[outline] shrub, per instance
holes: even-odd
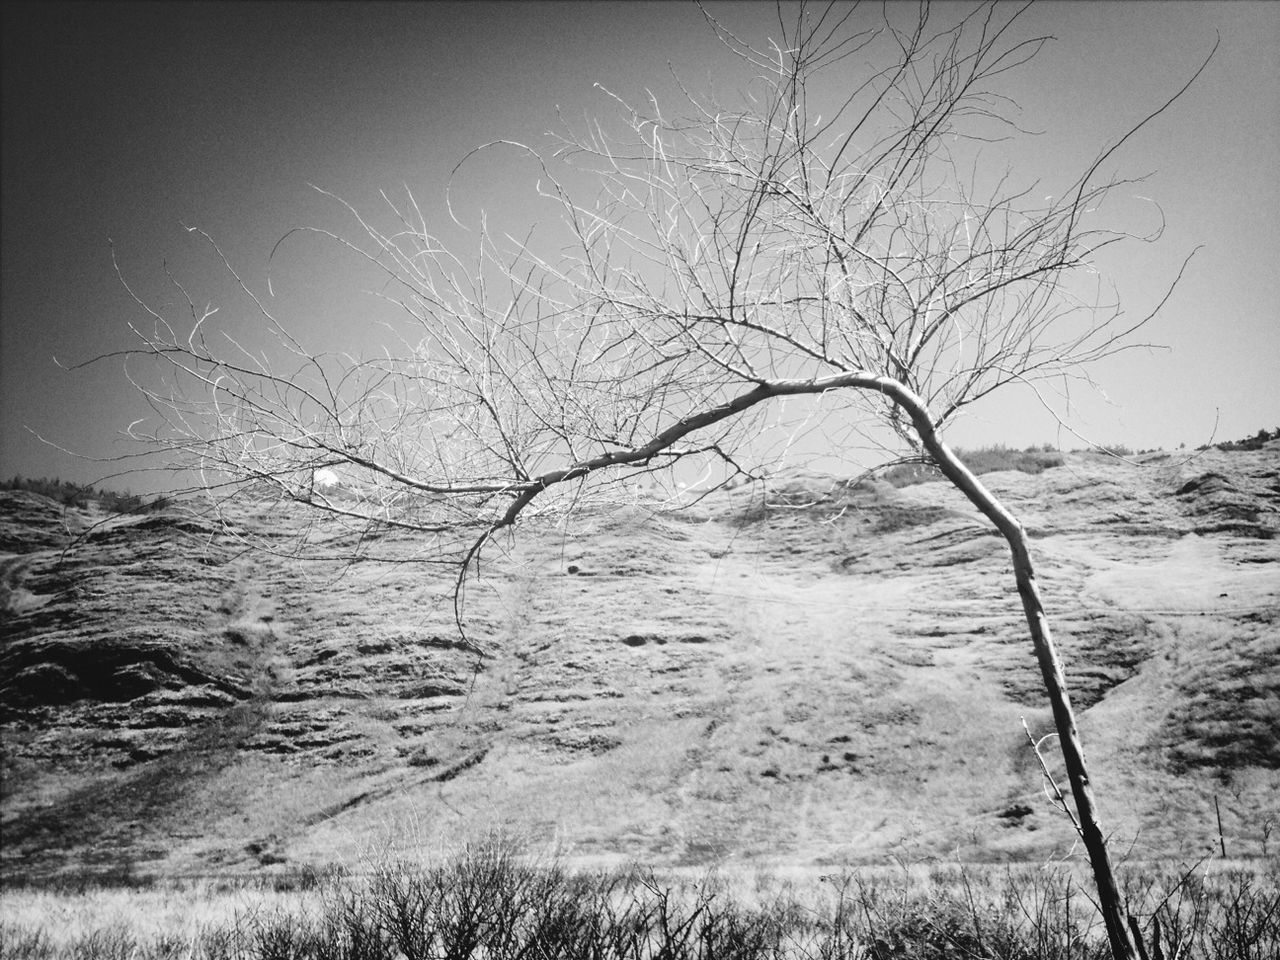
[[[104,510],[117,513],[132,513],[144,510],[155,511],[163,510],[171,504],[170,498],[162,495],[147,503],[142,496],[126,491],[122,493],[54,478],[24,478],[18,474],[7,480],[0,480],[0,490],[18,490],[36,493],[68,506],[83,508],[96,501]]]
[[[1253,436],[1234,441],[1228,441],[1216,444],[1217,449],[1224,451],[1249,451],[1262,449],[1265,444],[1272,440],[1280,439],[1280,426],[1273,431],[1261,429]],[[1200,450],[1207,449],[1210,445],[1206,444],[1196,448]]]
[[[1061,466],[1064,461],[1062,455],[1049,444],[1044,444],[1039,447],[1031,446],[1023,450],[1012,449],[999,445],[971,450],[956,450],[957,454],[969,469],[976,475],[1005,470],[1012,470],[1030,474],[1037,474],[1051,467]],[[912,462],[891,466],[883,475],[886,480],[899,488],[909,485],[943,479],[939,470],[930,462]]]
[[[792,891],[747,907],[711,876],[674,885],[638,868],[623,872],[573,873],[556,864],[533,866],[500,842],[472,847],[454,862],[430,868],[388,862],[365,878],[317,871],[318,891],[289,905],[238,911],[232,925],[208,925],[193,933],[158,932],[149,939],[116,924],[100,930],[28,929],[0,922],[0,956],[6,960],[168,960],[179,957],[215,960],[537,960],[803,960],[949,960],[964,957],[998,957],[1007,960],[1101,960],[1110,954],[1096,912],[1072,869],[943,867],[925,875],[832,876],[803,902]],[[1194,871],[1130,874],[1125,893],[1151,955],[1184,960],[1262,960],[1280,955],[1280,884],[1275,875],[1236,870],[1214,874]]]

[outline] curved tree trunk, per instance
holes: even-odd
[[[1009,544],[1016,582],[1052,712],[1078,816],[1080,830],[1090,861],[1114,960],[1131,960],[1136,954],[1125,919],[1103,831],[1099,825],[1092,788],[1062,668],[1039,593],[1028,544],[1022,525],[938,437],[929,412],[921,399],[900,384],[881,386],[910,416],[924,446],[945,475],[999,529]]]
[[[756,381],[750,389],[718,405],[680,418],[646,443],[629,449],[616,450],[490,491],[516,494],[510,506],[477,540],[465,558],[459,580],[481,547],[496,531],[514,523],[523,509],[547,487],[586,476],[595,471],[626,464],[645,463],[698,429],[729,419],[756,405],[781,396],[821,394],[835,389],[859,389],[882,394],[907,413],[921,442],[947,478],[998,528],[1009,544],[1016,581],[1054,719],[1076,807],[1081,833],[1090,861],[1114,960],[1133,960],[1135,951],[1125,919],[1104,836],[1099,824],[1090,781],[1060,661],[1051,634],[1036,583],[1028,543],[1021,524],[940,439],[925,401],[898,380],[859,370],[823,377]]]

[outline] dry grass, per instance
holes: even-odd
[[[1093,960],[1107,955],[1100,927],[1078,870],[1066,864],[1005,868],[938,865],[815,876],[798,881],[764,873],[656,873],[636,868],[585,873],[523,859],[508,842],[487,842],[431,869],[386,860],[361,877],[307,875],[275,878],[275,885],[168,881],[161,889],[8,890],[4,893],[1,956],[6,960],[158,960],[181,956],[224,960],[328,958],[355,960],[580,957],[596,960],[738,960],[998,957],[1007,960]],[[1280,889],[1274,871],[1239,865],[1179,872],[1153,868],[1126,872],[1129,903],[1149,946],[1185,960],[1264,960],[1280,950]]]

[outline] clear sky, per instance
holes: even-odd
[[[128,280],[146,297],[171,304],[164,264],[201,300],[222,298],[227,278],[182,224],[208,230],[253,285],[264,281],[271,246],[292,226],[344,224],[341,213],[306,185],[314,182],[367,210],[377,209],[379,191],[411,187],[428,216],[444,223],[443,192],[450,170],[471,147],[500,137],[537,144],[561,111],[570,118],[612,113],[596,82],[627,96],[672,93],[668,63],[692,85],[732,86],[736,74],[696,7],[680,3],[460,3],[7,4],[4,8],[2,291],[0,310],[0,473],[94,480],[111,469],[71,457],[35,440],[28,428],[69,449],[100,456],[122,451],[115,435],[145,411],[116,360],[67,374],[57,366],[130,345],[126,322],[140,316],[112,271],[109,237]],[[1022,29],[1058,38],[1011,85],[1026,125],[1046,132],[1019,156],[1027,178],[1070,174],[1184,83],[1221,34],[1220,52],[1195,87],[1120,157],[1122,172],[1154,174],[1139,192],[1158,201],[1169,223],[1164,239],[1106,265],[1120,295],[1135,314],[1151,307],[1187,252],[1203,244],[1182,284],[1145,337],[1170,349],[1126,353],[1095,370],[1109,403],[1083,397],[1071,423],[1090,439],[1139,447],[1194,445],[1239,437],[1280,423],[1280,3],[1045,3],[1032,9]],[[304,333],[328,347],[343,346],[347,316],[360,309],[358,280],[312,270],[290,284],[289,263],[323,253],[299,243],[272,271],[273,284]],[[465,170],[456,187],[464,215],[488,206],[515,220],[531,215],[533,172],[494,155]],[[947,434],[959,445],[1055,441],[1054,423],[1023,399],[996,397]],[[761,37],[777,22],[772,3],[710,3],[714,15],[746,36]],[[113,486],[150,489],[148,482],[120,480]]]

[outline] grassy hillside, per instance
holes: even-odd
[[[3,723],[2,866],[8,879],[86,870],[163,874],[296,869],[356,860],[390,842],[423,858],[496,827],[576,864],[779,865],[823,871],[834,865],[944,856],[968,861],[1041,860],[1071,851],[1071,827],[1043,796],[1041,772],[1021,721],[1039,738],[1052,730],[1002,544],[959,496],[942,483],[860,485],[798,474],[760,488],[726,491],[679,515],[634,508],[578,518],[570,530],[528,527],[466,592],[470,628],[495,654],[481,663],[457,641],[448,572],[424,563],[343,566],[241,552],[234,533],[181,508],[116,519],[22,491],[0,492],[0,699]],[[1089,454],[1066,454],[1061,465],[984,476],[1032,532],[1042,587],[1065,657],[1105,823],[1129,858],[1192,857],[1224,842],[1230,856],[1258,856],[1280,845],[1280,628],[1280,450],[1144,456],[1140,467]],[[236,517],[241,527],[287,540],[304,518],[277,511]],[[384,548],[410,558],[414,541],[387,533]]]

